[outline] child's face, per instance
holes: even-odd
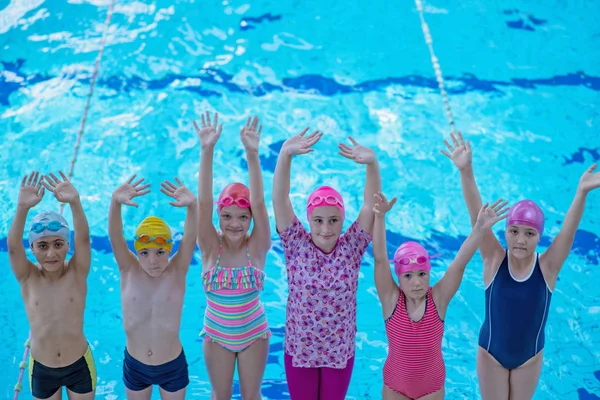
[[[233,205],[228,207],[223,207],[219,213],[219,221],[220,229],[224,236],[233,241],[242,239],[246,237],[249,230],[252,219],[252,215],[249,208],[241,208],[236,205]]]
[[[423,298],[426,294],[429,288],[430,276],[429,272],[424,270],[414,270],[410,271],[406,271],[399,276],[400,288],[406,297],[417,300]]]
[[[536,230],[526,225],[510,225],[506,231],[505,236],[508,248],[512,255],[518,258],[527,258],[533,254],[540,240],[540,236]]]
[[[330,206],[316,207],[311,213],[309,221],[311,237],[316,246],[325,252],[330,252],[334,247],[341,234],[343,219],[341,215],[341,211],[336,207]]]
[[[69,249],[68,243],[60,236],[45,236],[34,242],[31,247],[37,261],[43,269],[49,272],[55,272],[62,269]]]
[[[159,277],[166,269],[169,263],[169,257],[170,253],[169,250],[162,248],[141,248],[137,253],[140,264],[142,268],[149,276],[154,277]]]

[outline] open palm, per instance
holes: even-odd
[[[282,151],[288,152],[286,154],[293,155],[306,154],[315,151],[311,147],[319,141],[323,134],[323,133],[317,130],[306,136],[305,135],[309,129],[307,126],[301,133],[290,138],[285,141],[282,147]]]
[[[249,116],[245,126],[241,128],[240,134],[241,140],[243,145],[247,152],[258,152],[259,144],[260,140],[260,136],[262,132],[262,125],[258,125],[259,122],[258,117],[255,116],[252,122]]]
[[[170,202],[171,205],[177,207],[186,207],[195,204],[197,200],[196,196],[186,187],[184,186],[178,178],[174,178],[179,186],[176,185],[167,180],[161,183],[161,187],[160,191],[164,194],[175,199],[175,202]]]
[[[487,203],[482,206],[477,217],[475,225],[478,229],[484,230],[492,227],[495,223],[508,217],[508,213],[511,207],[507,207],[508,202],[503,202],[501,198],[497,200],[491,206]]]
[[[44,176],[46,182],[42,182],[45,188],[52,192],[58,201],[64,203],[71,203],[77,201],[79,198],[79,193],[74,187],[63,172],[59,171],[62,181],[52,173],[48,175]]]
[[[139,179],[138,181],[134,182],[132,181],[137,177],[134,174],[126,183],[118,187],[113,193],[112,198],[120,204],[130,205],[131,206],[138,207],[138,204],[132,201],[133,198],[144,195],[150,192],[149,188],[150,184],[141,185],[144,180],[144,178]]]
[[[466,168],[471,165],[472,161],[472,154],[470,145],[469,141],[465,142],[460,132],[458,132],[458,141],[454,134],[455,133],[451,133],[451,138],[454,145],[450,145],[447,140],[444,140],[444,143],[449,151],[441,150],[441,153],[450,158],[458,169],[462,170]]]
[[[349,159],[353,160],[359,164],[371,164],[375,161],[376,157],[374,151],[367,147],[361,145],[349,136],[348,138],[354,147],[351,147],[343,143],[339,143],[338,147],[340,150],[339,154]]]
[[[597,168],[597,164],[593,164],[590,168],[587,169],[585,173],[581,176],[579,184],[579,189],[586,193],[599,187],[600,187],[600,172],[592,173]]]
[[[395,196],[389,203],[385,196],[382,192],[378,192],[374,194],[374,201],[373,210],[376,216],[382,216],[386,214],[390,210],[391,210],[397,199]]]
[[[37,205],[42,199],[44,195],[45,190],[42,186],[43,175],[40,179],[38,172],[32,172],[28,178],[27,174],[22,180],[21,187],[18,198],[18,205],[25,208],[29,209]]]
[[[201,116],[201,127],[198,127],[196,121],[193,121],[194,126],[199,135],[200,140],[202,148],[213,148],[218,140],[221,134],[222,128],[222,123],[220,126],[218,123],[218,113],[215,112],[214,121],[211,125],[210,113],[208,111]]]

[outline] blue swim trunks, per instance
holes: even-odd
[[[188,366],[183,349],[179,356],[173,360],[160,365],[147,365],[137,360],[130,355],[126,348],[124,352],[123,375],[124,384],[127,388],[133,391],[140,391],[153,385],[157,385],[167,392],[176,392],[186,387],[189,383]]]

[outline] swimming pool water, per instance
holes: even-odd
[[[337,155],[337,143],[351,133],[360,143],[375,148],[382,166],[384,192],[400,199],[388,219],[388,246],[391,253],[402,240],[419,240],[441,255],[433,272],[437,281],[470,229],[457,172],[439,151],[449,128],[413,2],[313,0],[297,1],[116,1],[99,74],[72,181],[81,194],[92,232],[93,261],[85,319],[85,332],[93,348],[98,370],[97,399],[124,399],[121,375],[124,342],[119,295],[119,275],[106,235],[110,193],[127,177],[135,172],[153,183],[154,191],[125,212],[125,234],[131,236],[137,223],[149,213],[163,217],[177,230],[183,230],[184,212],[173,208],[157,189],[160,181],[177,175],[196,193],[200,143],[190,121],[205,111],[218,111],[225,125],[215,157],[215,193],[231,181],[248,179],[238,131],[248,115],[258,114],[264,127],[260,153],[271,219],[270,192],[277,153],[284,140],[309,125],[327,132],[313,154],[293,160],[292,201],[297,214],[302,215],[307,193],[323,182],[339,188],[347,201],[347,227],[360,208],[365,170]],[[506,198],[513,203],[525,197],[540,202],[546,213],[547,235],[539,245],[542,252],[559,230],[582,172],[599,158],[600,51],[598,46],[600,9],[594,0],[453,2],[444,0],[423,3],[448,90],[457,126],[472,143],[476,177],[484,199]],[[4,340],[0,341],[0,397],[12,397],[28,328],[18,285],[8,266],[6,236],[16,206],[20,177],[30,170],[68,171],[110,0],[72,0],[68,2],[0,0],[0,200],[4,204],[0,216],[0,318]],[[554,292],[546,334],[544,367],[535,399],[600,399],[600,300],[599,277],[600,193],[591,193],[573,248]],[[461,288],[449,307],[443,345],[447,371],[446,392],[449,399],[479,399],[475,367],[477,337],[485,312],[481,260],[478,254],[468,266]],[[364,257],[359,284],[357,354],[348,399],[380,399],[381,371],[386,355],[385,332],[373,281],[371,248]],[[264,399],[287,399],[282,348],[285,315],[286,279],[281,246],[275,234],[265,270],[268,276],[263,297],[273,335],[263,388]],[[197,335],[202,326],[205,301],[201,286],[198,253],[188,276],[181,335],[190,366],[189,398],[209,399],[210,388]],[[56,208],[56,201],[47,195],[39,208]],[[31,396],[25,379],[22,399]]]

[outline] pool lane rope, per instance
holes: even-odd
[[[88,112],[91,102],[100,64],[101,59],[103,52],[106,38],[114,6],[114,0],[111,0],[105,22],[105,27],[96,59],[92,78],[86,102],[77,137],[73,155],[68,174],[69,180],[73,175],[74,167],[76,162],[79,149],[87,118]],[[20,371],[17,383],[14,387],[14,395],[13,400],[17,400],[18,396],[22,389],[22,381],[27,364],[27,358],[30,351],[31,333],[30,331],[29,336],[24,345],[25,349],[22,360],[19,365]],[[64,204],[61,204],[60,213],[62,215]]]
[[[420,16],[421,25],[425,40],[426,43],[429,49],[431,60],[440,92],[444,103],[445,111],[452,133],[455,133],[455,125],[453,116],[449,101],[447,92],[445,88],[445,84],[438,58],[436,56],[433,47],[433,42],[428,24],[426,22],[424,16],[423,8],[421,0],[415,0],[415,4]]]

